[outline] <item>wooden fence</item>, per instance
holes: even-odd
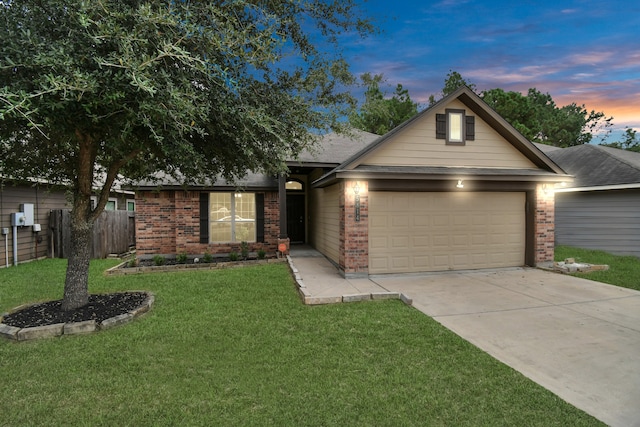
[[[135,246],[135,212],[120,211],[104,211],[94,223],[92,241],[91,258],[105,258],[111,254],[121,254],[129,251],[131,247]],[[51,241],[53,257],[60,258],[67,258],[70,251],[70,210],[52,210],[50,214]]]

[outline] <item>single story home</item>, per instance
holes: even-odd
[[[571,186],[557,188],[555,197],[556,203],[556,243],[590,249],[597,249],[616,254],[640,256],[640,153],[596,145],[585,144],[578,146],[550,151],[547,155],[575,178]]]
[[[276,251],[280,243],[308,243],[333,261],[345,276],[456,270],[535,265],[554,261],[554,185],[572,178],[518,132],[468,88],[462,87],[382,137],[358,131],[352,138],[328,134],[314,153],[302,153],[299,159],[289,162],[289,175],[277,177],[249,175],[239,189],[222,182],[185,187],[178,183],[142,184],[136,188],[136,222],[137,250],[140,257],[185,252],[189,254],[224,253],[238,250],[240,242],[247,241],[252,250]]]

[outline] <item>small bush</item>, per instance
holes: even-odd
[[[266,252],[262,249],[260,249],[257,253],[258,259],[265,259],[266,255]]]
[[[203,256],[203,257],[202,261],[205,263],[209,263],[213,262],[213,255],[207,251],[206,251]]]
[[[242,241],[241,244],[241,254],[242,258],[246,260],[248,258],[249,252],[249,246],[247,242],[246,241]]]
[[[137,258],[133,258],[127,262],[127,267],[133,268],[138,266],[138,260]]]
[[[178,253],[176,257],[176,262],[179,264],[185,264],[187,261],[187,256],[186,252],[180,252],[182,253]]]
[[[229,259],[232,261],[236,261],[240,258],[239,257],[238,253],[234,252],[231,252],[229,255]]]
[[[153,258],[153,262],[155,266],[161,266],[165,264],[165,259],[163,256],[159,255],[155,255]]]

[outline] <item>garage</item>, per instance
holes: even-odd
[[[526,194],[521,192],[392,192],[370,191],[369,196],[369,274],[425,272],[521,266],[525,264],[526,224]]]

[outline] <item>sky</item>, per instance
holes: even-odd
[[[430,94],[439,95],[450,70],[459,72],[465,80],[476,85],[478,91],[496,88],[524,93],[531,87],[550,94],[558,106],[574,103],[613,117],[614,131],[606,142],[618,141],[627,126],[640,132],[640,1],[559,0],[513,1],[495,0],[370,0],[362,3],[363,12],[374,19],[382,33],[363,39],[353,39],[345,45],[344,52],[354,73],[385,74],[390,95],[398,82],[407,88],[411,97],[425,108]]]

